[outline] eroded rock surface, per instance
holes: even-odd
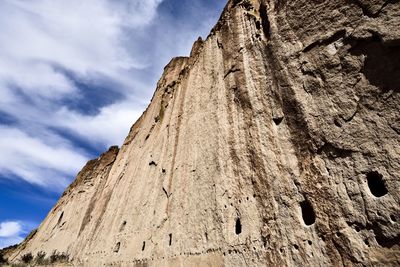
[[[55,250],[69,254],[73,264],[89,266],[109,265],[130,266],[400,266],[400,20],[400,1],[368,0],[269,1],[265,0],[230,0],[208,38],[196,42],[190,57],[175,58],[166,67],[150,105],[133,127],[120,150],[114,148],[86,166],[50,213],[35,235],[9,255],[9,260],[17,261],[23,253],[44,251],[48,254]]]

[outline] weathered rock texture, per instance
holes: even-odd
[[[231,0],[227,5],[219,21],[205,41],[197,40],[189,57],[174,58],[166,67],[150,105],[133,127],[120,150],[113,148],[97,160],[89,162],[38,229],[37,233],[9,256],[16,261],[23,253],[43,251],[50,255],[53,250],[68,253],[74,264],[89,266],[116,264],[122,266],[400,266],[400,260],[400,33],[400,1],[368,0],[270,0]]]

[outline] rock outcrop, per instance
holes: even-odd
[[[88,266],[112,265],[125,266],[400,266],[400,2],[387,0],[295,0],[230,0],[207,39],[196,41],[190,57],[175,58],[166,66],[149,107],[134,125],[120,150],[112,148],[98,159],[87,164],[33,236],[8,255],[9,261],[18,261],[22,254],[43,251],[49,256],[54,250],[68,254],[72,264]]]

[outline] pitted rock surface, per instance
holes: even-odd
[[[23,253],[45,251],[49,256],[53,250],[70,254],[71,264],[82,266],[116,265],[121,266],[400,266],[400,5],[399,1],[371,0],[294,0],[230,0],[219,21],[205,40],[197,40],[189,57],[174,58],[166,67],[149,107],[134,125],[120,150],[113,148],[97,160],[89,162],[40,226],[36,233],[7,255],[10,261],[17,262]]]

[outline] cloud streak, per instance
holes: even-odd
[[[21,130],[10,127],[0,127],[0,146],[3,151],[7,152],[4,156],[0,158],[0,172],[7,174],[8,173],[17,175],[28,182],[42,186],[60,190],[65,187],[70,179],[69,174],[77,172],[80,167],[86,162],[87,158],[79,153],[66,142],[56,136],[50,134],[49,138],[54,140],[47,140],[47,143],[40,139],[30,136]],[[51,143],[58,143],[52,147]]]
[[[102,148],[115,143],[121,143],[131,124],[138,117],[141,106],[132,105],[131,95],[139,89],[136,82],[126,74],[145,68],[147,63],[136,59],[134,55],[127,52],[128,48],[124,42],[124,32],[136,29],[142,29],[151,23],[162,0],[94,0],[82,1],[78,0],[64,1],[40,0],[35,1],[5,0],[0,3],[0,92],[0,112],[11,118],[11,122],[0,124],[0,148],[4,156],[0,156],[0,174],[4,177],[19,177],[25,181],[55,190],[61,190],[90,157],[83,149],[74,148],[74,143],[60,134],[63,130],[94,143]],[[117,91],[123,97],[123,101],[109,105],[97,107],[97,113],[88,115],[84,113],[86,103],[96,99],[85,99],[84,90],[93,90],[99,83],[111,85],[101,90]],[[71,107],[71,103],[80,108],[76,110]],[[78,84],[84,84],[86,88],[81,88]]]
[[[156,82],[164,66],[172,56],[188,54],[192,44],[200,32],[206,33],[216,20],[215,15],[203,20],[197,17],[204,13],[202,0],[175,3],[171,0],[76,0],[64,1],[42,0],[31,1],[21,0],[5,0],[0,2],[0,115],[0,151],[0,179],[19,179],[58,192],[62,190],[89,158],[93,157],[108,146],[122,143],[132,124],[143,111],[153,93]],[[159,11],[172,3],[182,8],[182,18],[191,19],[191,23],[183,23],[172,14],[176,10]]]

